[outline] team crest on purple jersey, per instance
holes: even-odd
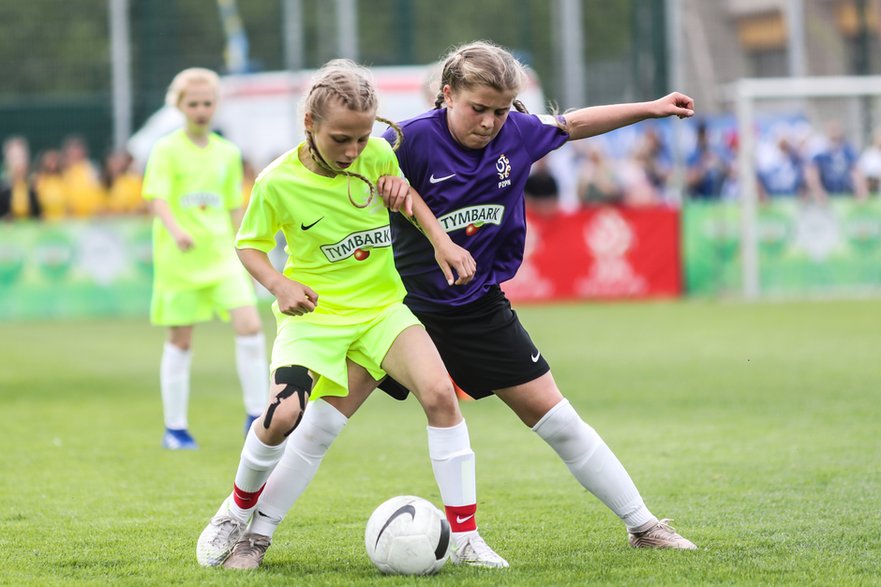
[[[511,184],[509,177],[511,173],[511,165],[509,160],[503,152],[499,157],[496,163],[496,170],[500,180],[498,184],[499,189],[510,186]]]

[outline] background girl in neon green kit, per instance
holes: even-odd
[[[143,197],[150,202],[155,216],[153,232],[154,285],[150,320],[155,324],[170,327],[159,370],[166,430],[162,444],[169,449],[197,448],[188,430],[188,403],[193,324],[210,320],[216,314],[226,321],[231,317],[236,337],[236,364],[243,391],[246,414],[246,429],[263,408],[268,390],[265,345],[252,282],[234,253],[233,238],[241,218],[242,160],[238,148],[230,142],[211,132],[211,121],[216,110],[219,84],[215,72],[192,67],[179,73],[172,82],[166,100],[185,115],[186,127],[161,138],[150,153],[143,185]]]
[[[319,71],[303,107],[307,140],[269,165],[258,177],[236,241],[240,259],[251,274],[277,298],[273,307],[279,324],[270,363],[274,381],[269,404],[246,438],[232,492],[199,537],[196,559],[203,565],[244,569],[259,566],[271,541],[271,530],[259,525],[259,520],[275,520],[275,512],[257,510],[261,492],[280,493],[294,500],[308,484],[333,439],[387,373],[407,380],[428,418],[429,453],[448,519],[456,520],[465,546],[453,560],[499,568],[508,565],[477,534],[474,454],[453,386],[437,351],[421,324],[403,303],[405,291],[393,263],[387,208],[415,218],[434,247],[437,260],[450,285],[468,283],[477,269],[469,253],[452,242],[425,205],[410,189],[389,143],[371,137],[377,109],[376,91],[367,71],[347,60],[334,60]],[[286,235],[288,260],[281,274],[267,258],[279,229]],[[286,452],[307,466],[291,475],[292,468],[274,467]]]

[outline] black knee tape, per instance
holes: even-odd
[[[300,366],[287,366],[278,368],[275,372],[274,378],[276,384],[285,384],[285,388],[277,393],[273,401],[267,409],[263,424],[264,429],[269,429],[274,412],[282,401],[296,394],[300,404],[300,413],[292,428],[285,433],[285,438],[294,431],[302,419],[308,397],[312,387],[312,381],[307,368]]]
[[[277,369],[274,374],[275,383],[280,384],[284,383],[306,391],[307,392],[311,391],[312,381],[307,368],[302,366],[285,366]]]

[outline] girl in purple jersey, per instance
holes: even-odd
[[[469,284],[451,288],[430,271],[434,259],[430,247],[401,215],[393,215],[391,224],[396,264],[408,291],[406,303],[422,321],[439,350],[453,380],[473,398],[497,395],[527,425],[555,450],[579,482],[623,520],[633,547],[692,549],[696,546],[650,512],[625,469],[595,430],[584,422],[558,388],[546,361],[525,330],[498,284],[513,277],[522,262],[526,231],[523,190],[531,164],[569,140],[584,139],[650,118],[693,116],[693,100],[677,91],[655,101],[583,108],[555,116],[532,116],[516,98],[525,78],[524,67],[503,48],[483,41],[467,44],[451,52],[445,60],[435,109],[401,124],[405,140],[397,154],[403,172],[456,243],[470,251],[479,269]],[[406,396],[406,390],[388,379],[380,386],[394,397]]]

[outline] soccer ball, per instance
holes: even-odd
[[[365,540],[368,557],[381,572],[388,574],[413,575],[424,575],[436,572],[448,561],[450,550],[450,527],[444,515],[431,503],[424,499],[413,496],[397,496],[386,501],[376,508],[368,520],[365,533]]]

